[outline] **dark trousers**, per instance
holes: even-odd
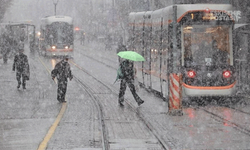
[[[26,78],[24,77],[24,73],[22,72],[17,71],[16,74],[16,78],[18,82],[19,87],[22,83],[23,88],[24,87],[26,86]],[[21,83],[21,79],[22,77],[22,81]]]
[[[60,102],[65,101],[65,97],[67,89],[67,80],[58,80],[58,85],[57,96],[57,100]]]
[[[119,102],[123,102],[124,100],[124,96],[126,89],[127,84],[128,86],[129,87],[132,94],[136,102],[138,103],[142,101],[140,97],[137,95],[134,84],[134,80],[130,79],[122,79],[120,85],[119,100]]]

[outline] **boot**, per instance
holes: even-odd
[[[145,102],[142,100],[141,99],[138,103],[138,107],[139,106]]]
[[[23,89],[26,89],[25,84],[23,84]]]
[[[120,106],[124,106],[124,97],[122,97],[118,99],[118,101]]]
[[[21,84],[22,83],[18,81],[18,85],[17,88],[19,89]]]

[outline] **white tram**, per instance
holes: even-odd
[[[62,56],[67,55],[73,57],[74,45],[74,39],[73,18],[66,16],[49,16],[41,19],[41,23],[40,32],[41,32],[40,39],[40,43],[41,53],[46,56]]]
[[[236,82],[236,73],[234,65],[234,61],[233,42],[232,35],[235,23],[232,15],[232,6],[228,4],[180,4],[169,6],[155,11],[139,12],[133,12],[129,14],[129,49],[136,51],[144,56],[147,61],[137,63],[138,76],[139,82],[147,88],[155,92],[161,96],[168,99],[169,92],[169,75],[172,71],[173,55],[173,9],[175,5],[177,7],[176,26],[177,49],[180,53],[179,64],[182,76],[182,97],[193,98],[203,96],[217,96],[221,97],[232,96],[235,94]],[[221,55],[224,55],[224,60],[217,58]],[[213,43],[217,43],[217,47],[214,46]],[[217,50],[219,54],[214,53]]]

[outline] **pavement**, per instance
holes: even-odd
[[[234,130],[233,126],[226,126],[210,117],[201,110],[197,110],[194,108],[182,108],[183,114],[182,116],[172,116],[168,114],[168,102],[167,102],[144,89],[140,88],[137,93],[146,102],[140,106],[138,106],[128,88],[125,94],[126,103],[125,107],[132,107],[140,117],[142,117],[147,126],[158,139],[161,139],[163,145],[168,149],[248,149],[250,146],[250,136]],[[30,131],[28,127],[22,129],[27,131],[26,138],[30,138],[30,143],[26,148],[31,150],[37,148],[37,146],[46,133],[38,132],[38,124],[42,122],[46,122],[45,126],[48,129],[54,120],[50,118],[55,118],[60,110],[60,105],[50,105],[54,107],[48,109],[42,108],[38,108],[34,103],[28,107],[22,105],[21,100],[29,100],[29,101],[42,99],[44,101],[37,101],[37,103],[46,103],[46,105],[52,103],[50,98],[55,97],[56,89],[47,72],[37,73],[32,75],[42,82],[45,85],[41,86],[36,83],[27,82],[27,91],[32,94],[27,95],[27,92],[12,90],[16,88],[15,72],[11,74],[12,59],[6,64],[0,63],[0,84],[1,82],[0,91],[0,111],[5,111],[10,114],[8,118],[3,118],[6,122],[11,121],[12,116],[18,115],[20,119],[26,119],[26,124],[30,124],[34,130]],[[113,64],[114,68],[112,68],[107,72],[114,72],[112,76],[116,76],[114,67],[118,67],[118,58],[115,51],[115,46],[112,51],[104,51],[101,46],[95,43],[87,46],[92,49],[88,51],[87,55],[98,57],[100,61],[104,58],[111,58],[117,62]],[[13,127],[7,127],[2,123],[0,126],[0,130],[9,130],[9,131],[0,132],[6,134],[0,136],[0,146],[4,144],[7,140],[15,137],[15,130],[19,130],[19,126],[22,126],[17,121]],[[30,117],[26,118],[22,118],[22,114],[17,113],[19,109],[28,109],[32,110],[37,109],[37,114],[30,114]],[[114,83],[111,88],[118,94],[119,92],[119,83]],[[39,116],[44,120],[38,119],[33,121],[33,115]],[[21,104],[18,109],[11,110],[12,106]],[[49,112],[45,116],[41,115],[44,111]],[[48,76],[48,78],[39,78],[39,76]],[[21,140],[19,141],[19,146],[23,146]],[[117,102],[118,98],[114,98],[113,102]],[[101,55],[95,55],[101,51],[102,51]],[[47,89],[43,89],[40,87],[50,87]],[[32,72],[36,72],[34,67]],[[81,47],[86,49],[85,45]],[[25,135],[17,135],[21,137]],[[247,122],[249,125],[249,120]]]
[[[13,58],[9,59],[7,64],[4,64],[2,59],[0,59],[0,150],[36,150],[39,144],[46,134],[49,128],[58,114],[62,106],[58,104],[51,100],[51,97],[56,97],[56,85],[52,81],[45,69],[42,72],[40,68],[44,68],[37,58],[36,60],[26,49],[25,54],[28,54],[29,60],[31,77],[29,81],[26,82],[26,90],[22,90],[22,85],[19,90],[17,87],[16,72],[12,72]],[[37,65],[30,65],[35,64]]]
[[[168,101],[164,101],[163,99],[158,97],[154,94],[142,88],[139,89],[138,94],[145,102],[139,107],[135,101],[128,87],[125,94],[125,98],[128,105],[134,108],[139,116],[143,118],[144,122],[157,138],[161,140],[166,149],[248,149],[250,145],[247,141],[250,142],[250,137],[241,133],[237,131],[234,131],[233,126],[227,126],[221,122],[217,121],[212,117],[203,111],[194,107],[183,107],[182,110],[183,116],[173,116],[169,114],[168,105]],[[98,58],[105,63],[105,59],[101,59],[103,58],[117,60],[117,62],[113,66],[118,68],[118,56],[116,54],[116,47],[113,47],[113,50],[109,51],[104,51],[100,45],[101,44],[95,44],[89,45],[92,51],[88,51],[88,55],[95,57],[99,56]],[[231,121],[235,121],[243,123],[246,122],[250,125],[249,121],[244,119],[242,120],[238,120],[239,116],[233,114],[234,112],[230,110],[226,107],[215,107],[211,106],[214,108],[213,112],[219,115],[224,118],[227,118]],[[243,110],[250,114],[249,100],[248,97],[246,101],[248,105],[241,106],[240,104],[238,107]],[[119,92],[119,83],[115,83],[114,88],[118,94]],[[101,56],[96,54],[101,53]]]

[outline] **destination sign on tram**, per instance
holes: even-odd
[[[196,12],[190,13],[190,15],[191,19],[195,21],[196,19],[196,21],[201,20],[207,21],[212,20],[222,20],[226,21],[233,20],[231,16],[225,12],[211,11],[209,13],[205,12]]]

